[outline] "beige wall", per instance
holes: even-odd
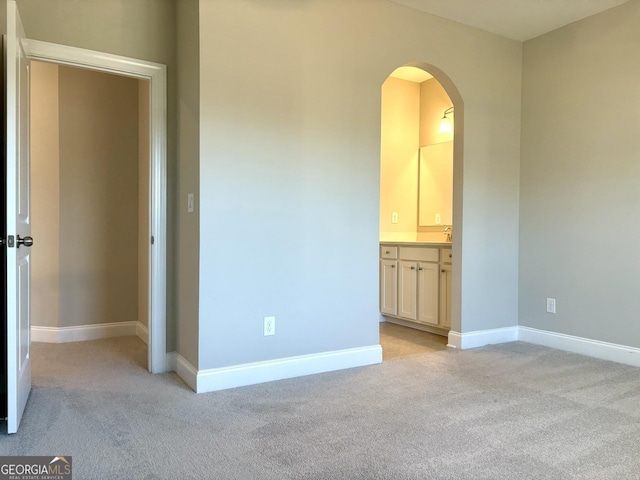
[[[0,0],[0,34],[6,34],[6,26],[7,24],[6,19],[6,11],[7,7],[6,4],[6,0]]]
[[[36,245],[32,250],[32,309],[31,322],[35,326],[58,327],[59,286],[59,213],[60,191],[59,166],[59,114],[58,91],[58,65],[33,61],[31,65],[31,146],[32,234]]]
[[[148,328],[149,302],[149,264],[150,252],[149,207],[150,153],[149,114],[150,110],[149,93],[149,81],[139,80],[138,85],[138,321]]]
[[[430,197],[429,192],[422,188],[422,195],[418,186],[419,180],[420,147],[453,140],[453,133],[439,133],[440,120],[445,109],[453,105],[442,85],[435,78],[420,83],[389,77],[382,86],[381,113],[381,142],[380,211],[380,238],[384,240],[417,238],[418,222],[422,225],[434,225],[435,218],[427,210],[442,212],[441,225],[451,225],[452,221],[451,199],[447,202],[448,208],[436,207],[434,201]],[[438,241],[443,239],[441,227],[428,227],[434,232],[431,239]],[[392,212],[398,212],[398,224],[391,223]],[[420,194],[423,205],[430,204],[432,209],[418,208]],[[451,167],[454,158],[449,154],[446,160],[441,158]],[[428,182],[423,181],[420,186],[425,187]],[[447,172],[450,184],[451,172]],[[450,199],[451,185],[448,189]],[[427,176],[433,176],[433,170]]]
[[[637,93],[640,75],[640,28],[640,2],[633,1],[524,43],[520,251],[520,325],[631,346],[640,347],[640,298],[638,291],[640,264],[640,180],[640,134],[640,111]],[[545,313],[546,297],[557,298],[557,315]]]
[[[412,233],[417,232],[417,210],[418,162],[420,118],[420,83],[389,77],[382,86],[381,101],[381,137],[380,160],[380,236],[401,232]],[[392,224],[392,212],[398,212],[398,224]]]
[[[452,102],[442,85],[435,79],[430,79],[420,84],[420,146],[425,146],[452,140],[453,138],[453,133],[439,133],[440,121],[446,109],[453,106]],[[451,120],[453,127],[453,115],[447,115]]]
[[[67,67],[59,67],[60,141],[60,303],[59,326],[65,326],[132,321],[138,319],[138,248],[138,80]]]
[[[33,326],[61,327],[138,320],[138,168],[149,164],[138,160],[145,157],[145,143],[138,151],[138,81],[121,77],[32,61],[31,121],[33,235],[39,243],[33,254],[33,282],[32,286]],[[145,139],[144,128],[149,115],[142,115],[141,141]],[[146,109],[142,101],[139,108]]]

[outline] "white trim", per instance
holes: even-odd
[[[167,363],[165,366],[165,371],[170,372],[176,372],[177,370],[177,359],[178,355],[177,352],[173,351],[174,352],[168,352],[166,357]]]
[[[454,348],[465,349],[474,348],[490,344],[506,343],[519,340],[528,343],[535,344],[609,361],[640,367],[640,348],[606,342],[523,326],[471,332],[466,333],[450,332],[448,346]]]
[[[179,377],[193,390],[197,392],[197,381],[198,373],[196,368],[179,354],[175,353],[174,360],[174,370]]]
[[[31,341],[43,343],[61,343],[74,342],[135,335],[138,322],[133,321],[131,322],[121,322],[65,327],[51,327],[31,326]]]
[[[448,340],[447,347],[452,348],[461,348],[462,339],[461,338],[461,334],[452,330],[450,330],[448,334]]]
[[[479,347],[491,344],[496,344],[510,342],[518,340],[518,326],[509,327],[462,333],[450,331],[448,337],[448,346],[453,348],[466,349]]]
[[[30,39],[25,41],[25,49],[30,59],[72,66],[121,75],[150,81],[150,90],[150,177],[149,232],[154,238],[154,243],[149,250],[149,295],[150,303],[148,324],[149,368],[150,373],[161,373],[167,371],[166,332],[166,281],[167,209],[166,198],[167,183],[166,148],[167,136],[167,104],[166,65],[68,46],[60,45]]]
[[[147,327],[145,325],[138,321],[137,323],[136,321],[136,334],[144,343],[148,345],[149,337],[149,331]]]
[[[634,366],[640,366],[640,348],[606,342],[548,331],[540,330],[523,326],[519,326],[519,340],[526,342],[601,359]]]
[[[197,393],[203,393],[279,380],[344,369],[382,363],[382,349],[380,345],[372,346],[333,351],[230,366],[199,371],[181,356],[177,355],[176,373]]]

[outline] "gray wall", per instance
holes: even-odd
[[[368,345],[378,343],[378,226],[380,150],[380,93],[382,83],[396,67],[411,62],[426,62],[443,70],[459,90],[460,126],[464,126],[464,164],[457,165],[465,211],[453,222],[459,226],[455,247],[462,250],[462,325],[459,316],[453,328],[468,331],[517,325],[517,290],[521,44],[383,0],[295,2],[237,0],[222,2],[200,2],[200,146],[201,215],[199,369]],[[277,335],[264,338],[261,324],[265,315],[277,316]]]
[[[634,1],[527,42],[524,46],[524,59],[520,245],[520,325],[638,347],[640,343],[640,298],[638,291],[640,264],[640,160],[640,111],[637,94],[640,75],[640,28],[640,2]],[[545,297],[557,298],[557,315],[545,314]]]
[[[59,327],[138,320],[138,80],[68,67],[59,67],[60,184]]]
[[[177,269],[177,313],[180,320],[177,327],[177,351],[194,366],[198,366],[199,258],[200,239],[199,234],[199,191],[200,129],[199,34],[199,0],[180,0],[177,4],[177,40],[178,62],[177,144],[178,148],[177,200],[175,214],[177,229],[176,247]],[[187,196],[190,192],[195,195],[195,213],[187,213]]]
[[[456,164],[458,186],[455,247],[463,256],[453,269],[459,285],[453,322],[454,330],[471,331],[517,324],[517,287],[521,44],[383,0],[303,2],[201,1],[199,7],[200,62],[181,61],[185,101],[180,138],[185,148],[177,165],[174,157],[177,121],[176,44],[176,2],[168,0],[88,0],[84,2],[19,0],[28,37],[156,61],[169,65],[170,233],[180,224],[180,256],[171,244],[169,318],[173,319],[173,305],[180,305],[180,353],[200,369],[377,343],[380,92],[382,83],[397,66],[420,61],[444,71],[443,85],[456,88],[456,132],[464,131],[464,161]],[[197,215],[184,217],[185,197],[196,179],[199,183],[199,245],[187,236],[197,231]],[[194,19],[194,7],[179,5],[183,20],[182,49],[195,44],[195,34],[183,31]],[[262,336],[262,316],[277,316],[277,336]],[[199,300],[194,297],[194,266],[198,267]],[[192,292],[184,301],[173,296],[181,283],[181,294]],[[188,95],[197,86],[200,100]],[[173,348],[170,326],[168,348]],[[180,198],[173,196],[179,183]]]
[[[132,57],[168,65],[168,203],[169,207],[168,222],[168,238],[167,351],[175,350],[175,270],[175,247],[174,234],[176,227],[174,210],[176,169],[175,139],[176,135],[176,65],[175,60],[176,38],[175,19],[177,2],[172,0],[84,0],[80,2],[67,0],[17,0],[27,36],[29,38]]]

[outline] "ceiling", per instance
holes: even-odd
[[[525,41],[568,24],[624,3],[630,0],[390,0],[395,3],[400,4],[464,24],[501,35],[519,41]]]

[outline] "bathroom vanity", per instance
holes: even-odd
[[[450,243],[419,242],[380,242],[380,312],[388,321],[446,336],[451,326],[451,273],[452,251]]]

